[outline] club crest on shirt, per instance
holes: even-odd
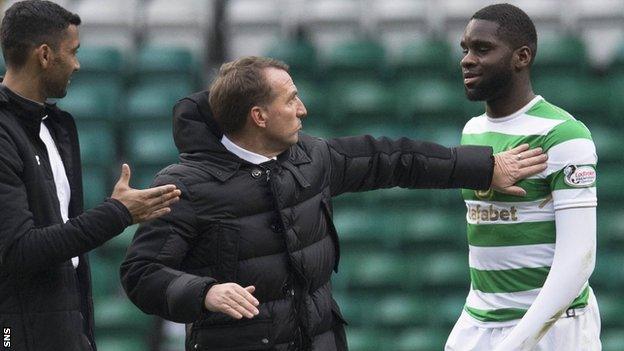
[[[596,172],[594,168],[590,166],[586,166],[568,165],[563,169],[564,177],[564,182],[568,185],[574,187],[584,187],[591,186],[596,180]]]

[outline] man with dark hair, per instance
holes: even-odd
[[[525,197],[510,196],[493,189],[486,191],[463,190],[467,211],[470,274],[472,282],[463,312],[448,338],[446,350],[492,350],[503,351],[526,350],[556,350],[575,351],[600,350],[600,317],[595,297],[587,282],[595,266],[596,236],[596,150],[589,131],[585,125],[560,108],[535,95],[531,86],[530,71],[537,48],[536,30],[531,20],[520,8],[507,4],[497,4],[480,9],[468,23],[461,40],[464,56],[461,61],[466,95],[471,100],[485,101],[485,113],[468,121],[463,131],[462,145],[491,145],[495,151],[505,150],[523,143],[542,148],[549,156],[546,170],[517,184],[528,193]]]
[[[339,261],[338,237],[332,221],[331,197],[344,193],[399,186],[406,188],[434,188],[465,187],[484,190],[491,186],[517,195],[523,191],[512,186],[519,178],[543,170],[545,157],[539,150],[528,150],[528,145],[493,156],[489,147],[469,147],[447,148],[432,143],[361,136],[324,140],[300,134],[303,119],[307,112],[284,63],[268,58],[246,57],[223,65],[209,92],[201,92],[181,100],[174,109],[174,139],[181,154],[180,163],[167,167],[156,176],[155,184],[174,183],[182,190],[181,200],[169,214],[140,227],[121,267],[122,284],[131,300],[144,311],[177,322],[188,323],[186,349],[191,350],[310,350],[327,351],[347,349],[340,309],[332,297],[330,278]],[[518,162],[517,155],[527,158]]]
[[[147,190],[136,190],[129,187],[130,169],[124,163],[121,176],[108,200],[83,214],[80,154],[76,128],[72,116],[45,101],[48,97],[60,98],[65,96],[70,77],[80,67],[76,55],[79,46],[78,31],[80,17],[49,1],[23,1],[15,4],[7,10],[2,21],[0,37],[7,68],[0,90],[0,322],[4,337],[2,344],[7,350],[61,350],[78,351],[95,350],[90,275],[86,253],[120,233],[130,224],[152,219],[171,211],[169,206],[179,199],[180,192],[173,184]]]

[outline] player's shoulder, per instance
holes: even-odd
[[[542,99],[526,112],[526,115],[544,119],[553,122],[545,140],[547,148],[566,141],[576,139],[585,139],[592,141],[591,133],[584,123],[577,119],[571,114],[562,108],[555,105],[544,99]]]
[[[487,116],[485,113],[481,114],[481,115],[473,117],[466,122],[462,131],[463,134],[470,134],[483,130],[488,121]]]

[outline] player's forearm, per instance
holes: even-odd
[[[531,350],[554,324],[579,293],[594,269],[596,244],[596,221],[595,208],[572,208],[555,212],[557,233],[555,254],[550,271],[545,283],[536,299],[520,322],[496,349],[501,351],[520,350]]]

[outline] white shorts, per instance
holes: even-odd
[[[601,351],[600,335],[601,325],[599,311],[595,296],[590,292],[588,304],[585,308],[577,309],[578,313],[573,317],[564,316],[559,319],[540,341],[533,351]],[[490,351],[506,337],[514,327],[488,328],[480,327],[473,318],[463,311],[459,319],[450,334],[445,347],[445,351]]]

